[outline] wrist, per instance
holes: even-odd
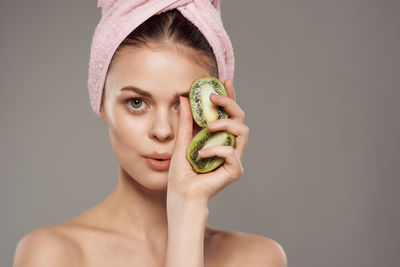
[[[196,199],[198,200],[184,201],[185,200],[170,202],[167,205],[167,209],[168,217],[185,216],[185,217],[194,218],[208,218],[209,212],[208,205],[207,207],[208,202],[204,200]]]

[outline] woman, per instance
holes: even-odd
[[[236,103],[232,81],[233,67],[233,57],[221,65],[220,58],[200,30],[183,15],[178,6],[153,15],[131,31],[118,46],[107,66],[104,81],[97,79],[103,87],[101,94],[101,101],[97,102],[98,94],[91,94],[92,107],[108,128],[112,149],[120,165],[118,181],[112,192],[102,201],[90,209],[63,223],[39,228],[28,234],[18,243],[14,260],[14,267],[37,266],[165,266],[171,267],[214,266],[286,266],[286,256],[278,243],[265,237],[240,232],[215,229],[206,223],[209,212],[207,205],[209,199],[229,184],[240,178],[243,172],[241,158],[247,142],[248,128],[244,123],[244,113]],[[225,158],[224,164],[214,171],[204,174],[195,173],[186,158],[186,149],[191,139],[200,129],[193,121],[187,98],[189,87],[193,80],[205,75],[217,77],[228,77],[224,81],[229,96],[210,95],[211,102],[225,108],[229,115],[229,119],[222,119],[207,126],[210,131],[225,130],[236,136],[235,147],[215,146],[202,150],[201,157],[219,156]],[[104,1],[98,4],[118,13],[118,1]],[[210,3],[219,8],[218,2],[197,1],[200,5]],[[92,51],[91,65],[97,60],[96,53]],[[130,8],[143,8],[142,4]],[[163,1],[146,1],[158,4]],[[103,8],[103,17],[108,16]],[[97,44],[94,38],[93,48]],[[103,43],[108,41],[103,37]]]

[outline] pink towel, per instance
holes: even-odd
[[[219,79],[223,81],[227,78],[233,78],[234,66],[234,56],[231,42],[223,26],[221,18],[219,0],[98,0],[97,7],[101,8],[102,16],[95,30],[92,40],[88,75],[88,89],[91,106],[95,113],[99,115],[102,93],[109,64],[114,53],[119,45],[128,34],[150,17],[168,10],[176,8],[179,12],[196,26],[202,33],[208,41],[213,50],[217,63],[219,75]]]

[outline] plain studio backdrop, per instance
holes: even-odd
[[[400,210],[400,117],[400,0],[314,0],[258,1],[222,0],[222,17],[233,44],[236,62],[234,82],[238,104],[245,112],[245,122],[250,128],[249,140],[243,159],[244,175],[210,200],[208,223],[217,228],[241,231],[268,237],[280,243],[287,254],[289,265],[298,267],[377,266],[400,266]],[[1,39],[0,62],[0,116],[1,124],[0,153],[0,205],[1,211],[0,266],[11,266],[17,241],[36,228],[61,222],[79,214],[102,200],[114,188],[118,174],[118,164],[111,150],[107,131],[99,117],[91,110],[86,86],[91,39],[100,16],[95,0],[56,1],[52,0],[20,1],[2,0],[0,6],[0,31]]]

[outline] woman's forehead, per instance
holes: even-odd
[[[107,78],[108,86],[112,88],[117,94],[124,87],[134,87],[145,91],[154,93],[167,91],[174,94],[188,91],[192,81],[201,76],[210,75],[209,70],[204,66],[198,64],[177,50],[161,49],[135,48],[131,49],[127,49],[119,54],[114,63],[113,67],[110,71]]]

